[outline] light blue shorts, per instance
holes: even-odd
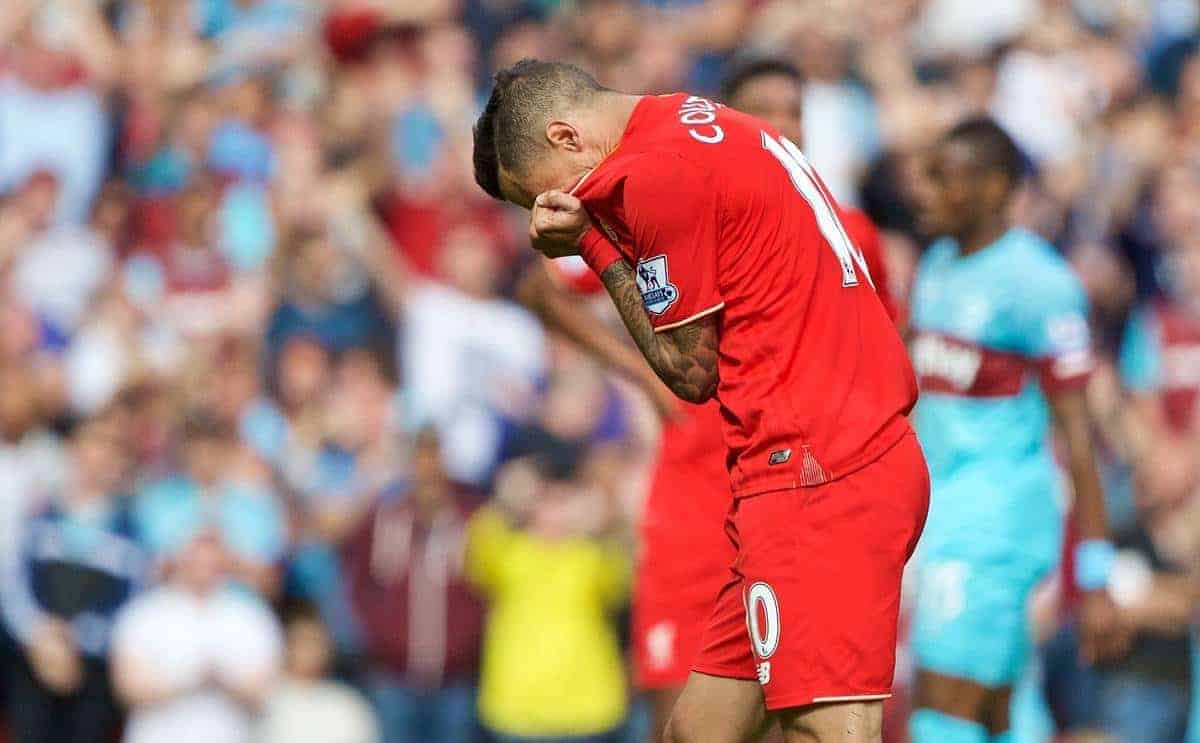
[[[1033,644],[1028,611],[1031,594],[1053,567],[1043,562],[971,558],[944,553],[923,555],[918,565],[918,594],[911,641],[919,668],[954,677],[969,679],[990,687],[1012,685],[1020,678],[1032,654]]]

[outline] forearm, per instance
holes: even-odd
[[[705,402],[715,394],[717,379],[717,356],[714,333],[709,323],[696,322],[685,325],[673,331],[669,337],[656,333],[644,308],[641,293],[637,286],[633,271],[625,260],[617,260],[602,272],[601,278],[623,321],[639,350],[660,379],[680,398],[693,403]]]
[[[1108,524],[1102,487],[1090,438],[1085,433],[1067,437],[1068,465],[1075,495],[1075,506],[1076,526],[1080,540],[1108,539]]]
[[[1108,526],[1103,491],[1096,463],[1097,459],[1092,434],[1092,419],[1084,389],[1074,389],[1054,393],[1048,396],[1058,431],[1065,448],[1067,466],[1073,487],[1077,533],[1081,541],[1104,540],[1108,538]]]
[[[343,242],[359,259],[360,264],[368,274],[392,319],[403,315],[409,283],[409,274],[402,254],[393,248],[386,230],[364,204],[355,203],[350,207],[343,207],[343,212],[335,222],[336,233]]]

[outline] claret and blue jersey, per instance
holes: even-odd
[[[930,247],[919,266],[912,297],[913,357],[922,392],[913,418],[928,461],[932,483],[930,513],[918,552],[922,573],[916,625],[918,661],[925,667],[991,684],[1012,681],[1029,653],[1023,611],[1030,591],[1057,564],[1062,530],[1062,483],[1052,452],[1047,393],[1084,384],[1092,366],[1085,292],[1072,271],[1051,245],[1030,232],[1014,228],[993,244],[964,256],[953,239],[943,239]]]
[[[1050,447],[1050,415],[1044,392],[1083,383],[1091,367],[1086,294],[1068,265],[1047,242],[1027,231],[1012,230],[992,245],[964,257],[953,240],[945,239],[933,245],[921,262],[913,292],[912,321],[917,334],[912,351],[922,393],[914,418],[928,460],[933,484],[933,499],[924,541],[930,548],[943,541],[966,540],[979,547],[1057,550],[1059,478]]]

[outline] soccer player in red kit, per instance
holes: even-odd
[[[735,553],[722,525],[731,500],[719,410],[715,399],[699,405],[678,403],[652,372],[638,352],[621,341],[573,298],[604,293],[604,285],[580,258],[530,265],[519,283],[518,297],[544,321],[643,389],[664,414],[660,448],[639,523],[639,556],[633,591],[632,653],[635,686],[650,696],[653,740],[660,738],[671,709],[682,690],[701,646],[705,629]],[[796,67],[779,58],[764,57],[750,60],[733,69],[722,88],[722,99],[732,107],[766,121],[792,141],[801,141],[802,78]],[[862,211],[838,209],[848,236],[864,257],[879,296],[892,314],[879,232]]]
[[[496,177],[477,167],[477,178],[488,193],[531,209],[530,231],[535,247],[552,257],[579,253],[600,277],[640,351],[667,386],[689,403],[718,398],[733,501],[726,525],[738,551],[709,625],[702,651],[667,728],[670,741],[751,741],[771,719],[778,719],[787,740],[880,740],[881,700],[891,692],[901,574],[919,535],[928,505],[928,473],[906,416],[915,401],[916,384],[902,343],[875,292],[861,256],[847,237],[828,193],[799,150],[766,123],[692,95],[631,96],[606,89],[571,65],[526,60],[501,73],[475,131],[477,156],[499,160]]]

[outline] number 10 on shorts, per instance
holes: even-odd
[[[755,652],[760,661],[757,666],[757,673],[760,684],[765,685],[770,682],[770,657],[777,651],[781,633],[779,604],[774,590],[768,583],[760,581],[751,584],[745,595],[747,629]]]

